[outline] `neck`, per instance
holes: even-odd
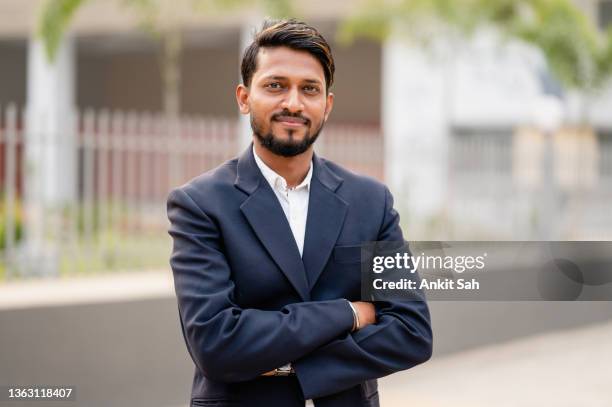
[[[277,155],[262,147],[258,141],[254,139],[254,147],[256,153],[265,164],[286,180],[288,187],[294,187],[300,184],[305,178],[309,170],[313,154],[313,149],[311,145],[305,152],[292,157],[285,157]]]

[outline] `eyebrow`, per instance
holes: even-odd
[[[281,76],[277,75],[271,75],[264,77],[263,80],[267,80],[271,79],[278,80],[288,80],[288,77]],[[316,79],[312,79],[308,78],[310,79],[304,79],[304,82],[309,83],[316,84],[320,84],[322,83],[318,80]]]

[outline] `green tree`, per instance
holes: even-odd
[[[427,47],[433,39],[445,38],[469,37],[480,27],[493,27],[506,38],[520,40],[539,48],[548,62],[549,68],[557,80],[567,88],[578,90],[593,95],[612,75],[612,26],[603,32],[570,0],[366,0],[364,7],[347,19],[340,32],[340,39],[350,41],[356,37],[366,37],[382,40],[394,33]]]

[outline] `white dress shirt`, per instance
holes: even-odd
[[[302,182],[297,186],[293,188],[288,188],[286,180],[281,176],[265,164],[257,154],[253,145],[253,152],[256,163],[265,178],[277,197],[290,226],[293,235],[300,254],[303,254],[306,224],[307,219],[310,187],[310,183],[313,171],[313,165],[311,161],[308,173]],[[312,400],[308,399],[305,404],[306,407],[314,407]]]
[[[308,209],[310,187],[310,182],[312,177],[313,167],[311,160],[309,171],[303,181],[297,186],[293,188],[288,188],[286,180],[281,176],[265,164],[258,156],[253,146],[253,152],[257,165],[277,197],[290,226],[293,235],[301,256],[303,254],[303,250]]]

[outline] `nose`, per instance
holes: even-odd
[[[297,88],[292,88],[288,93],[287,91],[286,96],[282,102],[281,107],[292,112],[296,112],[303,111],[304,107],[300,97],[299,91]]]

